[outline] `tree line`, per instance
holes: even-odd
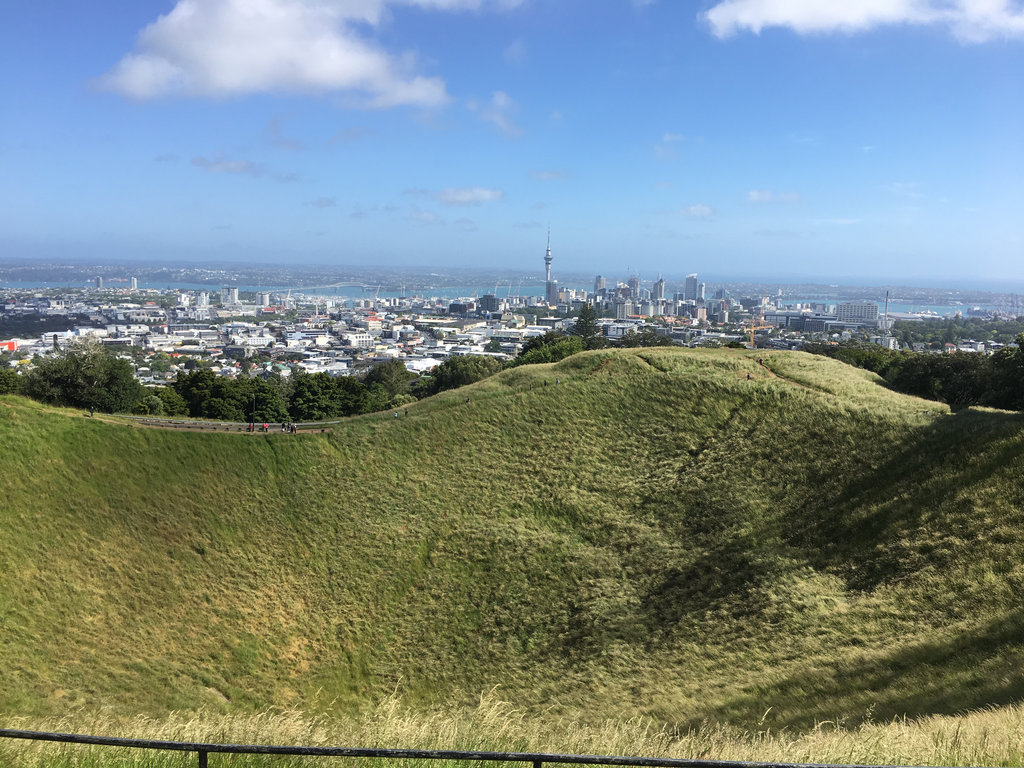
[[[879,374],[894,391],[948,403],[954,410],[976,404],[1010,410],[1024,410],[1024,332],[1016,337],[1016,347],[1006,347],[992,355],[973,352],[958,352],[950,354],[935,354],[890,350],[876,345],[852,343],[833,345],[810,343],[804,345],[804,351],[829,357]]]

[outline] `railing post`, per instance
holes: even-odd
[[[198,768],[208,768],[208,753],[204,751],[198,751]]]
[[[533,768],[542,768],[542,761],[540,760],[537,760],[533,761]]]

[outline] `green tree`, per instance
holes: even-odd
[[[409,394],[411,380],[415,378],[415,374],[410,373],[402,361],[397,359],[393,359],[374,365],[364,376],[363,380],[369,389],[377,384],[386,392],[389,398],[399,394]]]
[[[160,387],[155,390],[154,394],[162,401],[163,409],[163,414],[169,416],[188,416],[188,407],[186,402],[178,392],[172,387]]]
[[[452,389],[481,380],[497,373],[503,368],[502,364],[494,358],[475,355],[469,355],[449,358],[431,371],[429,394]]]
[[[556,362],[584,350],[582,340],[579,336],[568,336],[552,331],[550,331],[544,335],[532,338],[526,343],[518,356],[510,362],[510,366],[529,364]]]
[[[621,337],[615,346],[627,348],[640,347],[673,346],[675,342],[668,336],[663,334],[659,334],[648,328],[644,328],[638,331],[633,330]]]
[[[288,408],[291,418],[297,421],[320,421],[363,413],[369,410],[368,395],[366,385],[356,377],[332,377],[325,373],[309,374],[300,372],[294,374]]]
[[[585,303],[581,307],[571,334],[578,337],[582,340],[582,349],[593,349],[607,346],[601,334],[601,328],[597,320],[597,316],[591,304]]]
[[[134,369],[128,361],[115,357],[99,345],[79,345],[61,350],[53,356],[39,360],[25,382],[25,393],[40,401],[57,405],[89,408],[109,413],[130,412],[145,391],[134,377]]]
[[[21,392],[23,383],[22,378],[17,372],[9,367],[3,366],[0,369],[0,394],[16,394]]]
[[[1024,410],[1024,332],[1016,337],[1016,347],[1005,347],[993,355],[990,362],[991,375],[988,390],[984,396],[986,404],[1005,409]]]

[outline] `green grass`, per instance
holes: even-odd
[[[951,415],[945,406],[892,393],[867,372],[800,353],[654,349],[586,353],[549,366],[526,366],[410,406],[408,414],[355,417],[322,436],[177,433],[96,420],[5,396],[0,404],[0,712],[40,719],[60,714],[88,725],[95,712],[163,718],[173,710],[243,718],[269,707],[365,719],[384,701],[396,700],[415,713],[458,710],[495,686],[517,712],[591,725],[643,716],[671,728],[716,724],[801,730],[823,720],[857,724],[1010,704],[1024,697],[1024,618],[1018,597],[1024,587],[1024,417],[976,408]]]

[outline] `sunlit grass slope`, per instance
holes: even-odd
[[[473,701],[494,686],[517,708],[589,721],[642,714],[669,723],[723,722],[801,727],[822,720],[950,713],[1024,698],[1024,613],[1018,596],[1024,583],[1024,417],[976,409],[951,415],[944,406],[891,393],[867,373],[824,358],[792,353],[670,349],[585,353],[551,366],[527,366],[411,406],[407,414],[358,417],[323,435],[217,435],[140,429],[0,397],[0,711],[35,715],[109,707],[122,713],[293,706],[310,712],[366,710],[389,695],[418,710]]]

